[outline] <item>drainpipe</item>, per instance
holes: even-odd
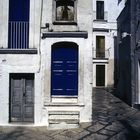
[[[40,13],[40,31],[39,44],[39,49],[38,47],[39,53],[39,67],[37,72],[39,73],[41,68],[41,58],[42,60],[41,55],[41,31],[42,19],[43,5],[43,0],[41,0],[41,4]]]
[[[131,55],[130,53],[131,59],[131,94],[132,92],[131,97],[131,105],[133,108],[135,103],[136,99],[135,87],[136,89],[135,84],[135,75],[134,77],[135,73],[135,55],[136,39],[136,33],[135,29],[136,27],[135,16],[136,10],[135,8],[136,0],[130,0],[130,14],[131,18],[130,16],[131,20],[130,19],[131,23],[130,26],[132,36],[131,37],[131,45],[130,43],[131,47]]]

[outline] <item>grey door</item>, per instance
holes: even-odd
[[[34,120],[34,75],[32,74],[11,74],[10,79],[10,85],[11,83],[10,90],[10,121],[13,122],[33,122]]]

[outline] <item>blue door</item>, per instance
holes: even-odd
[[[29,14],[30,0],[9,0],[9,21],[29,21]]]
[[[15,49],[26,49],[30,46],[28,45],[29,43],[29,18],[30,4],[30,0],[9,0],[9,25],[8,36],[9,34],[8,39],[8,48]]]
[[[62,95],[71,96],[78,95],[78,46],[74,43],[63,42],[61,43],[57,43],[53,45],[52,49],[52,53],[51,70],[51,94],[54,95]]]

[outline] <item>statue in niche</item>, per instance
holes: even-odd
[[[68,20],[69,18],[69,12],[70,10],[67,5],[64,5],[62,9],[62,20]]]
[[[73,21],[74,19],[74,7],[67,4],[65,4],[63,5],[57,6],[56,11],[56,20],[61,21]]]

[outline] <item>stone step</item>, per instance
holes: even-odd
[[[78,120],[79,119],[79,115],[75,115],[71,114],[73,115],[68,114],[70,115],[64,114],[59,114],[55,115],[57,114],[53,115],[55,114],[51,115],[50,114],[49,119],[54,119],[52,120],[57,119],[61,119],[59,120],[65,119],[66,121],[66,119],[70,120],[70,119],[74,120]]]
[[[77,111],[50,111],[48,112],[49,116],[49,128],[53,129],[62,128],[62,129],[65,128],[70,128],[68,127],[74,128],[79,126],[79,112]]]
[[[67,124],[79,124],[79,120],[73,119],[74,120],[70,119],[49,119],[49,123],[52,124],[59,124],[63,122],[65,122]]]
[[[79,112],[77,111],[49,111],[48,114],[51,115],[79,115]]]

